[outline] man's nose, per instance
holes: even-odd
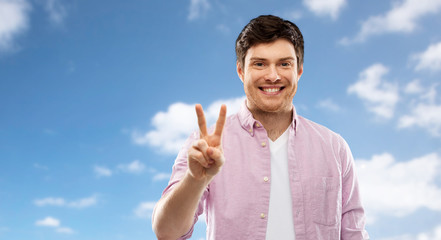
[[[273,65],[270,65],[272,66],[268,67],[267,71],[268,71],[266,76],[266,80],[270,81],[275,82],[281,79],[278,71],[277,67]]]

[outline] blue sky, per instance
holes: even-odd
[[[272,1],[254,0],[221,1],[217,0],[153,1],[0,0],[0,239],[14,240],[29,239],[116,239],[155,239],[151,226],[150,212],[167,184],[175,156],[185,138],[197,127],[193,105],[200,102],[207,111],[207,119],[213,123],[221,103],[226,103],[230,114],[236,111],[244,96],[242,85],[235,71],[234,41],[242,28],[250,19],[262,14],[275,14],[293,21],[301,28],[305,39],[305,56],[304,71],[294,103],[298,113],[339,133],[347,140],[354,154],[368,220],[367,228],[373,240],[410,240],[441,239],[441,97],[440,93],[441,59],[441,0],[352,1],[348,0]],[[204,220],[197,223],[193,239],[204,239]]]

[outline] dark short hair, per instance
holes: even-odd
[[[304,52],[304,42],[302,34],[299,28],[293,23],[276,16],[270,15],[262,15],[253,19],[243,28],[236,41],[236,54],[237,60],[243,68],[246,54],[249,48],[257,44],[273,42],[281,38],[288,40],[293,44],[297,58],[297,67],[299,68],[303,64]]]

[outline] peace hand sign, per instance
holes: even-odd
[[[203,110],[201,105],[197,104],[195,108],[198,119],[198,123],[200,132],[200,139],[194,142],[192,147],[188,151],[188,165],[190,173],[195,179],[211,181],[211,180],[220,170],[225,160],[224,157],[221,144],[223,128],[226,120],[226,106],[222,104],[214,132],[208,135],[206,122]]]

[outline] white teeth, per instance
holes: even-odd
[[[263,91],[268,92],[272,92],[270,93],[275,92],[276,92],[280,90],[280,88],[263,88]]]

